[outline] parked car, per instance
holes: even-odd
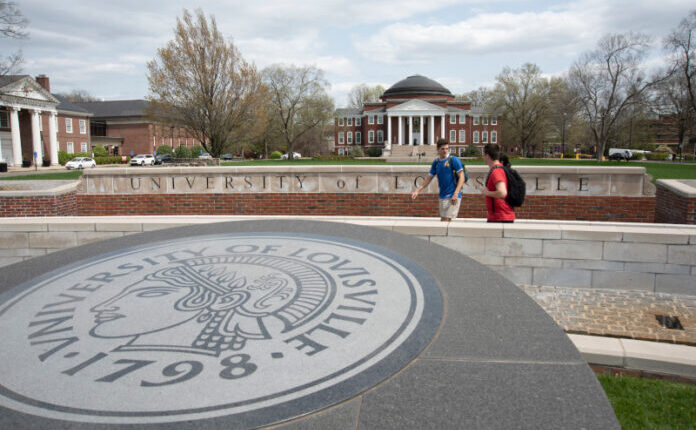
[[[301,158],[301,154],[297,152],[293,152],[293,157],[294,159],[299,158]],[[282,160],[287,160],[288,158],[288,154],[284,154],[280,156]]]
[[[611,154],[609,154],[608,159],[611,160],[620,161],[624,160],[629,161],[631,157],[632,156],[628,154],[628,152],[623,153],[619,152],[615,152]]]
[[[95,168],[96,164],[95,160],[89,157],[75,157],[66,163],[65,166],[67,170],[78,169],[91,168]]]
[[[202,159],[210,159],[214,158],[207,152],[202,154],[197,158]]]
[[[232,160],[234,158],[233,154],[229,153],[227,153],[220,156],[221,160]]]
[[[174,159],[173,155],[169,154],[156,155],[154,165],[159,165],[167,163],[171,163],[175,160]]]
[[[133,165],[145,166],[146,165],[154,165],[155,163],[155,159],[153,155],[151,154],[139,154],[132,158],[131,159],[130,164]]]

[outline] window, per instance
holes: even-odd
[[[87,147],[87,143],[85,142],[81,142],[81,152],[86,153],[88,151]]]
[[[67,142],[67,153],[70,154],[74,154],[74,143],[72,142]]]
[[[478,125],[479,123],[479,118],[478,116],[474,116],[473,119],[473,123],[474,125]]]
[[[349,145],[353,143],[353,133],[349,131],[348,133],[347,131],[347,144],[349,144]]]
[[[338,119],[338,124],[339,126],[343,126],[344,124],[344,118],[342,117]]]
[[[347,117],[347,124],[345,125],[349,126],[352,126],[353,124],[353,119],[349,117],[348,119]]]
[[[452,143],[456,143],[456,138],[457,134],[456,130],[450,130],[449,142]]]
[[[378,143],[383,143],[384,139],[383,136],[383,132],[382,130],[378,130],[377,133],[377,139]]]
[[[377,116],[377,124],[383,124],[384,120],[383,116],[382,115],[378,115],[380,116]]]
[[[466,130],[460,130],[459,133],[459,143],[465,143],[466,141]]]
[[[491,120],[491,125],[497,125],[497,117],[492,117]]]
[[[479,133],[478,131],[474,131],[473,136],[473,142],[474,144],[478,144],[479,142]]]
[[[361,126],[361,117],[360,119],[359,117],[355,119],[355,125],[357,126]]]
[[[456,124],[457,116],[455,114],[451,114],[450,117],[450,124]]]
[[[368,124],[372,125],[373,123],[374,125],[374,116],[372,115],[368,115]]]
[[[488,133],[487,131],[483,131],[482,136],[482,143],[488,143]]]
[[[355,143],[357,144],[361,144],[361,132],[357,131],[356,130],[355,137]]]
[[[9,124],[8,113],[3,111],[0,111],[0,128],[9,128]]]
[[[492,131],[491,134],[491,143],[497,143],[497,133],[496,131]]]
[[[73,132],[72,123],[72,118],[65,118],[66,133],[71,133]]]
[[[483,117],[482,120],[482,124],[484,125],[488,125],[488,117]]]
[[[343,132],[339,132],[338,135],[338,143],[340,144],[344,144],[344,134]]]
[[[459,123],[461,124],[465,124],[466,122],[466,115],[462,114],[459,117]]]
[[[343,148],[339,148],[338,151],[338,155],[344,155],[344,150]]]
[[[86,120],[82,119],[80,119],[79,122],[80,134],[85,134],[87,133],[86,124]]]
[[[368,143],[372,144],[373,142],[374,144],[374,132],[375,131],[372,130],[368,131]]]

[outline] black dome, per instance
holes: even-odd
[[[452,93],[446,88],[437,82],[421,75],[412,75],[398,82],[385,91],[382,97],[390,97],[404,95],[424,94],[429,95],[439,95],[453,97]]]

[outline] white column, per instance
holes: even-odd
[[[435,143],[434,140],[434,119],[435,117],[431,115],[429,118],[429,127],[430,131],[429,136],[430,136],[429,140],[429,144],[432,145]]]
[[[413,139],[412,135],[413,129],[413,123],[412,125],[413,118],[414,117],[410,116],[408,118],[408,125],[409,123],[408,130],[408,145],[413,145]]]
[[[398,145],[402,145],[403,143],[403,132],[402,121],[402,117],[400,114],[398,117],[398,123],[399,121],[398,128]]]
[[[19,108],[14,107],[10,107],[10,120],[11,134],[13,157],[13,164],[16,166],[21,166],[22,162],[22,152],[20,136],[20,132],[18,114]]]
[[[391,148],[392,140],[391,118],[387,113],[386,117],[387,123],[387,143],[386,147],[387,149]]]
[[[420,125],[419,144],[422,145],[423,145],[424,141],[424,125],[423,120],[424,122],[424,117],[422,116],[420,116]]]
[[[40,110],[32,110],[31,124],[32,128],[32,135],[33,151],[36,152],[36,161],[37,165],[41,163],[43,158],[42,150],[41,146],[40,125]]]
[[[57,121],[57,116],[56,112],[51,112],[49,116],[49,133],[50,149],[50,153],[51,165],[58,165],[58,152],[57,131],[56,127]]]
[[[442,115],[441,120],[441,138],[445,139],[445,115]]]

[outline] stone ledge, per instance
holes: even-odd
[[[660,185],[666,188],[670,191],[680,196],[688,198],[696,198],[696,180],[684,180],[662,179],[657,180],[657,185]]]

